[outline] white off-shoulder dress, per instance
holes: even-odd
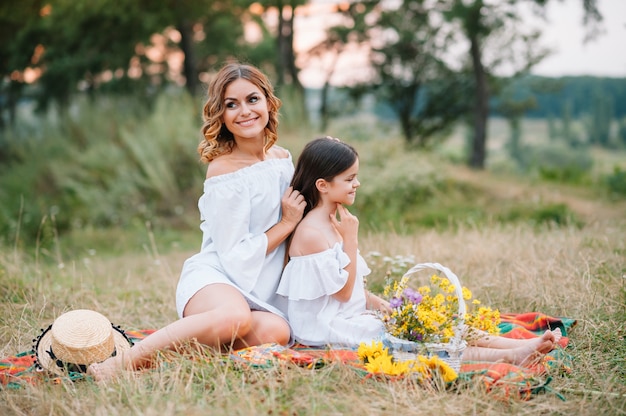
[[[366,308],[366,302],[363,277],[371,272],[361,255],[357,256],[356,280],[351,298],[346,302],[341,302],[332,296],[344,287],[349,274],[344,269],[351,261],[338,242],[332,247],[322,252],[303,256],[292,257],[284,269],[277,293],[288,300],[287,315],[296,341],[309,346],[331,346],[354,347],[363,342],[369,342],[382,336],[384,329],[382,321]]]
[[[182,318],[186,304],[195,293],[206,286],[217,283],[228,284],[238,289],[247,300],[252,310],[270,311],[286,319],[286,300],[276,294],[284,263],[285,253],[285,243],[266,255],[268,242],[265,232],[279,221],[281,216],[281,199],[291,180],[294,170],[292,157],[280,159],[268,159],[234,172],[209,178],[204,183],[204,193],[199,199],[198,205],[202,221],[200,227],[203,233],[203,238],[200,252],[185,260],[176,291],[176,306],[178,314]]]

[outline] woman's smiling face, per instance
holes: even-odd
[[[264,129],[268,123],[269,118],[268,105],[266,97],[260,89],[252,83],[244,79],[239,78],[228,85],[225,91],[224,98],[224,105],[223,122],[236,139],[255,139],[264,137]]]

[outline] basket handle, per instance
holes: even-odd
[[[451,282],[455,287],[455,291],[457,296],[458,302],[460,322],[463,323],[466,310],[466,306],[463,297],[462,287],[458,278],[451,270],[444,266],[438,263],[419,263],[414,266],[410,269],[403,275],[407,277],[419,271],[427,269],[434,269],[439,271],[443,273]]]

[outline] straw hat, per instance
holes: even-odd
[[[41,369],[47,370],[59,375],[65,375],[71,372],[85,372],[89,364],[101,362],[123,351],[130,349],[132,342],[119,327],[114,326],[106,317],[99,313],[91,310],[78,309],[62,314],[35,340],[35,351],[37,363]]]

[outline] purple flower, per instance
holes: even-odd
[[[397,308],[401,306],[403,302],[402,299],[394,297],[390,300],[390,307],[393,308]]]
[[[419,304],[423,298],[421,294],[418,292],[410,288],[406,288],[403,292],[403,296],[407,298],[411,303],[415,304]]]
[[[414,330],[411,330],[410,333],[410,339],[411,337],[413,341],[421,342],[423,338],[422,334]]]

